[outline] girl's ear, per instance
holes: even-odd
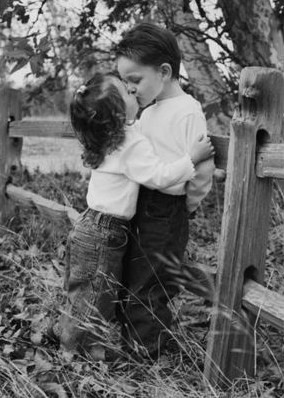
[[[162,75],[163,78],[167,80],[171,79],[172,77],[172,68],[170,64],[168,63],[164,63],[162,64],[161,64],[160,68]]]

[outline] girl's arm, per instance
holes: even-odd
[[[185,182],[194,178],[195,174],[194,165],[189,155],[184,156],[178,160],[171,163],[165,163],[156,155],[152,146],[148,139],[138,133],[134,128],[132,132],[128,131],[127,133],[126,143],[121,153],[121,165],[125,175],[130,179],[149,188],[156,189],[162,189],[175,184]]]

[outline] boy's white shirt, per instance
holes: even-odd
[[[163,161],[168,162],[178,159],[186,154],[190,155],[193,144],[198,139],[207,135],[207,131],[206,120],[199,102],[190,95],[185,94],[183,95],[158,101],[144,110],[140,119],[140,125],[141,133],[147,137],[151,142],[156,153],[160,156]],[[215,167],[213,158],[206,161],[199,163],[195,168],[196,173],[194,178],[187,183],[181,182],[160,190],[162,192],[174,195],[187,194],[187,205],[189,212],[195,211],[204,197],[208,194],[212,186],[212,180]]]
[[[119,149],[106,156],[103,163],[98,168],[91,171],[91,177],[89,183],[87,197],[87,203],[90,208],[119,217],[127,219],[131,219],[136,211],[137,198],[140,184],[153,189],[162,189],[174,184],[182,184],[195,177],[195,169],[189,155],[186,153],[181,157],[175,158],[170,164],[170,161],[164,162],[156,155],[154,150],[148,139],[138,131],[137,124],[130,127],[127,127],[125,141]]]

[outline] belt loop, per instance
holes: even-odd
[[[96,219],[96,222],[99,226],[101,223],[102,213],[98,211],[97,211],[95,219]]]

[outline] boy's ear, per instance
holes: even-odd
[[[163,77],[167,79],[171,79],[172,77],[172,68],[170,64],[168,63],[163,63],[162,65],[161,63],[160,69]]]

